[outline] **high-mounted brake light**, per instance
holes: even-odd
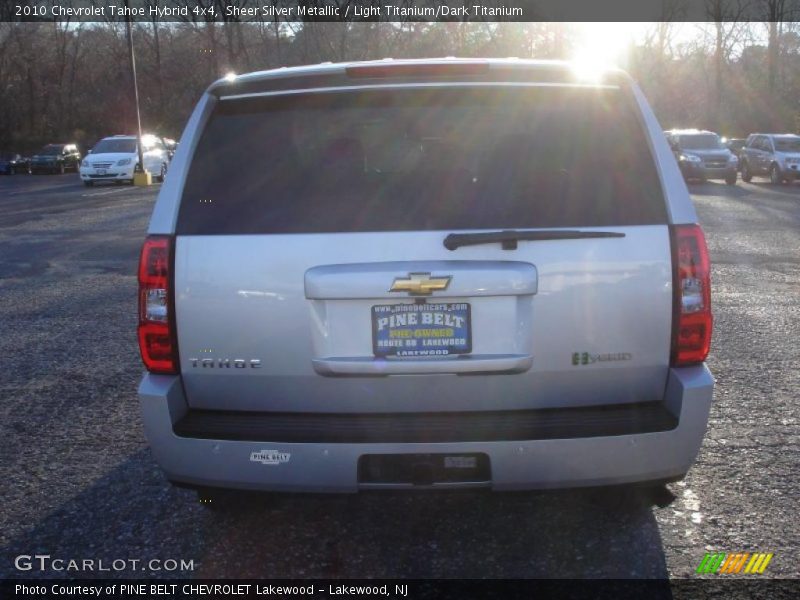
[[[168,236],[149,236],[145,241],[141,251],[138,275],[139,287],[139,314],[138,337],[141,355],[146,368],[152,373],[173,374],[178,373],[177,345],[174,334],[172,308],[171,272],[173,239]]]
[[[489,64],[484,62],[428,63],[397,63],[387,62],[383,64],[363,65],[345,68],[347,76],[353,78],[373,78],[408,77],[461,76],[475,75],[488,72]]]
[[[674,279],[673,306],[673,329],[671,359],[672,366],[686,366],[703,362],[709,353],[712,331],[711,293],[710,286],[710,261],[703,231],[698,225],[679,225],[671,227],[672,239]]]

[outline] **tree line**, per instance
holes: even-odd
[[[143,129],[177,139],[192,108],[208,84],[226,74],[329,61],[442,56],[478,57],[569,58],[580,40],[581,30],[571,23],[414,22],[320,23],[275,21],[224,22],[197,20],[169,23],[155,21],[132,24]],[[666,21],[647,25],[628,52],[623,65],[640,84],[664,127],[705,127],[733,137],[756,131],[797,131],[800,112],[800,24],[793,21],[796,5],[792,0],[752,0],[761,2],[772,20],[763,23],[738,20],[734,12],[717,12],[717,22],[690,24]],[[46,142],[76,142],[87,148],[103,136],[136,131],[125,25],[118,22],[59,22],[30,23],[0,22],[0,149],[30,152]],[[707,0],[709,10],[731,11],[732,2]]]

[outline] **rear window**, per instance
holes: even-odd
[[[520,228],[656,224],[667,222],[664,201],[654,161],[633,103],[621,90],[598,88],[530,88],[474,87],[319,93],[220,101],[201,136],[186,180],[177,227],[178,234],[287,233]]]

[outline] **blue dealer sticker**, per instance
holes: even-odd
[[[413,304],[406,304],[378,305],[372,307],[373,352],[375,356],[417,357],[438,356],[471,353],[471,316],[469,303],[435,303]]]

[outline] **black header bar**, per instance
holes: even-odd
[[[400,579],[328,580],[205,580],[171,579],[158,580],[108,579],[47,579],[5,580],[0,583],[0,597],[9,600],[51,598],[66,600],[102,599],[219,600],[230,598],[239,600],[302,599],[339,600],[385,599],[392,600],[469,600],[474,598],[505,600],[557,599],[582,600],[699,600],[709,598],[723,598],[727,600],[786,600],[796,597],[797,580],[717,578],[712,579],[640,580],[585,579],[581,580],[404,580]]]
[[[482,22],[505,21],[532,22],[637,22],[767,21],[771,20],[768,2],[748,2],[741,0],[3,0],[0,4],[0,21],[120,22],[128,19],[141,22],[314,22]],[[800,0],[785,0],[782,15],[798,14]]]

